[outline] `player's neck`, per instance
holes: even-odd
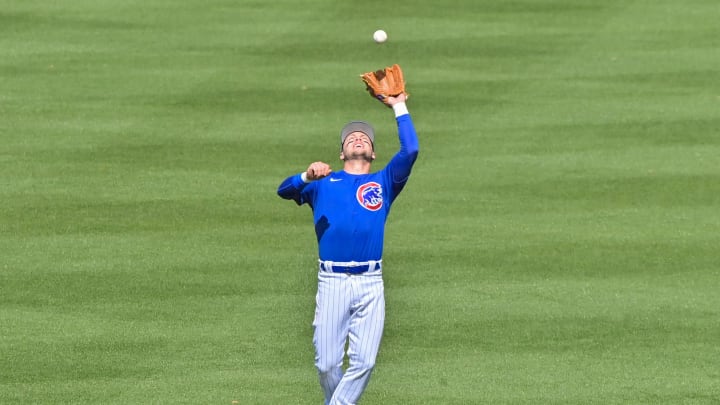
[[[366,174],[370,173],[371,162],[363,159],[352,159],[344,161],[344,172],[351,174]]]

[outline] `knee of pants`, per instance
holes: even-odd
[[[375,366],[375,360],[365,359],[363,360],[358,362],[352,363],[351,361],[350,367],[362,373],[363,372],[368,372],[373,370]]]
[[[324,358],[317,358],[315,362],[315,366],[320,374],[326,374],[332,372],[341,368],[342,366],[342,358],[339,359],[335,358],[328,357]]]

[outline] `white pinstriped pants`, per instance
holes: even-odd
[[[313,324],[314,329],[315,363],[319,374],[320,384],[324,392],[326,405],[350,405],[358,402],[369,381],[380,345],[384,325],[385,313],[384,285],[380,269],[374,271],[356,275],[320,271],[316,301],[316,309]],[[349,361],[348,367],[343,373],[343,361],[345,354],[346,341],[348,344],[347,354]]]

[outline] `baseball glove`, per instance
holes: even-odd
[[[366,85],[367,90],[371,96],[378,99],[387,105],[389,105],[387,101],[388,97],[394,97],[405,92],[405,84],[402,71],[398,63],[392,66],[372,72],[368,72],[361,75],[362,79]]]

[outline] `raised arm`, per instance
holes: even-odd
[[[416,133],[406,105],[408,95],[406,91],[403,71],[399,65],[395,64],[377,71],[364,73],[361,77],[366,84],[366,88],[370,95],[394,110],[398,127],[400,150],[391,160],[385,170],[389,173],[395,191],[399,192],[406,182],[419,151],[418,141]]]
[[[394,111],[396,117],[400,147],[398,152],[391,160],[386,169],[391,173],[391,178],[394,184],[404,185],[410,174],[413,165],[419,153],[419,141],[411,118],[406,105],[407,95],[403,93],[395,97],[389,97],[387,101]]]

